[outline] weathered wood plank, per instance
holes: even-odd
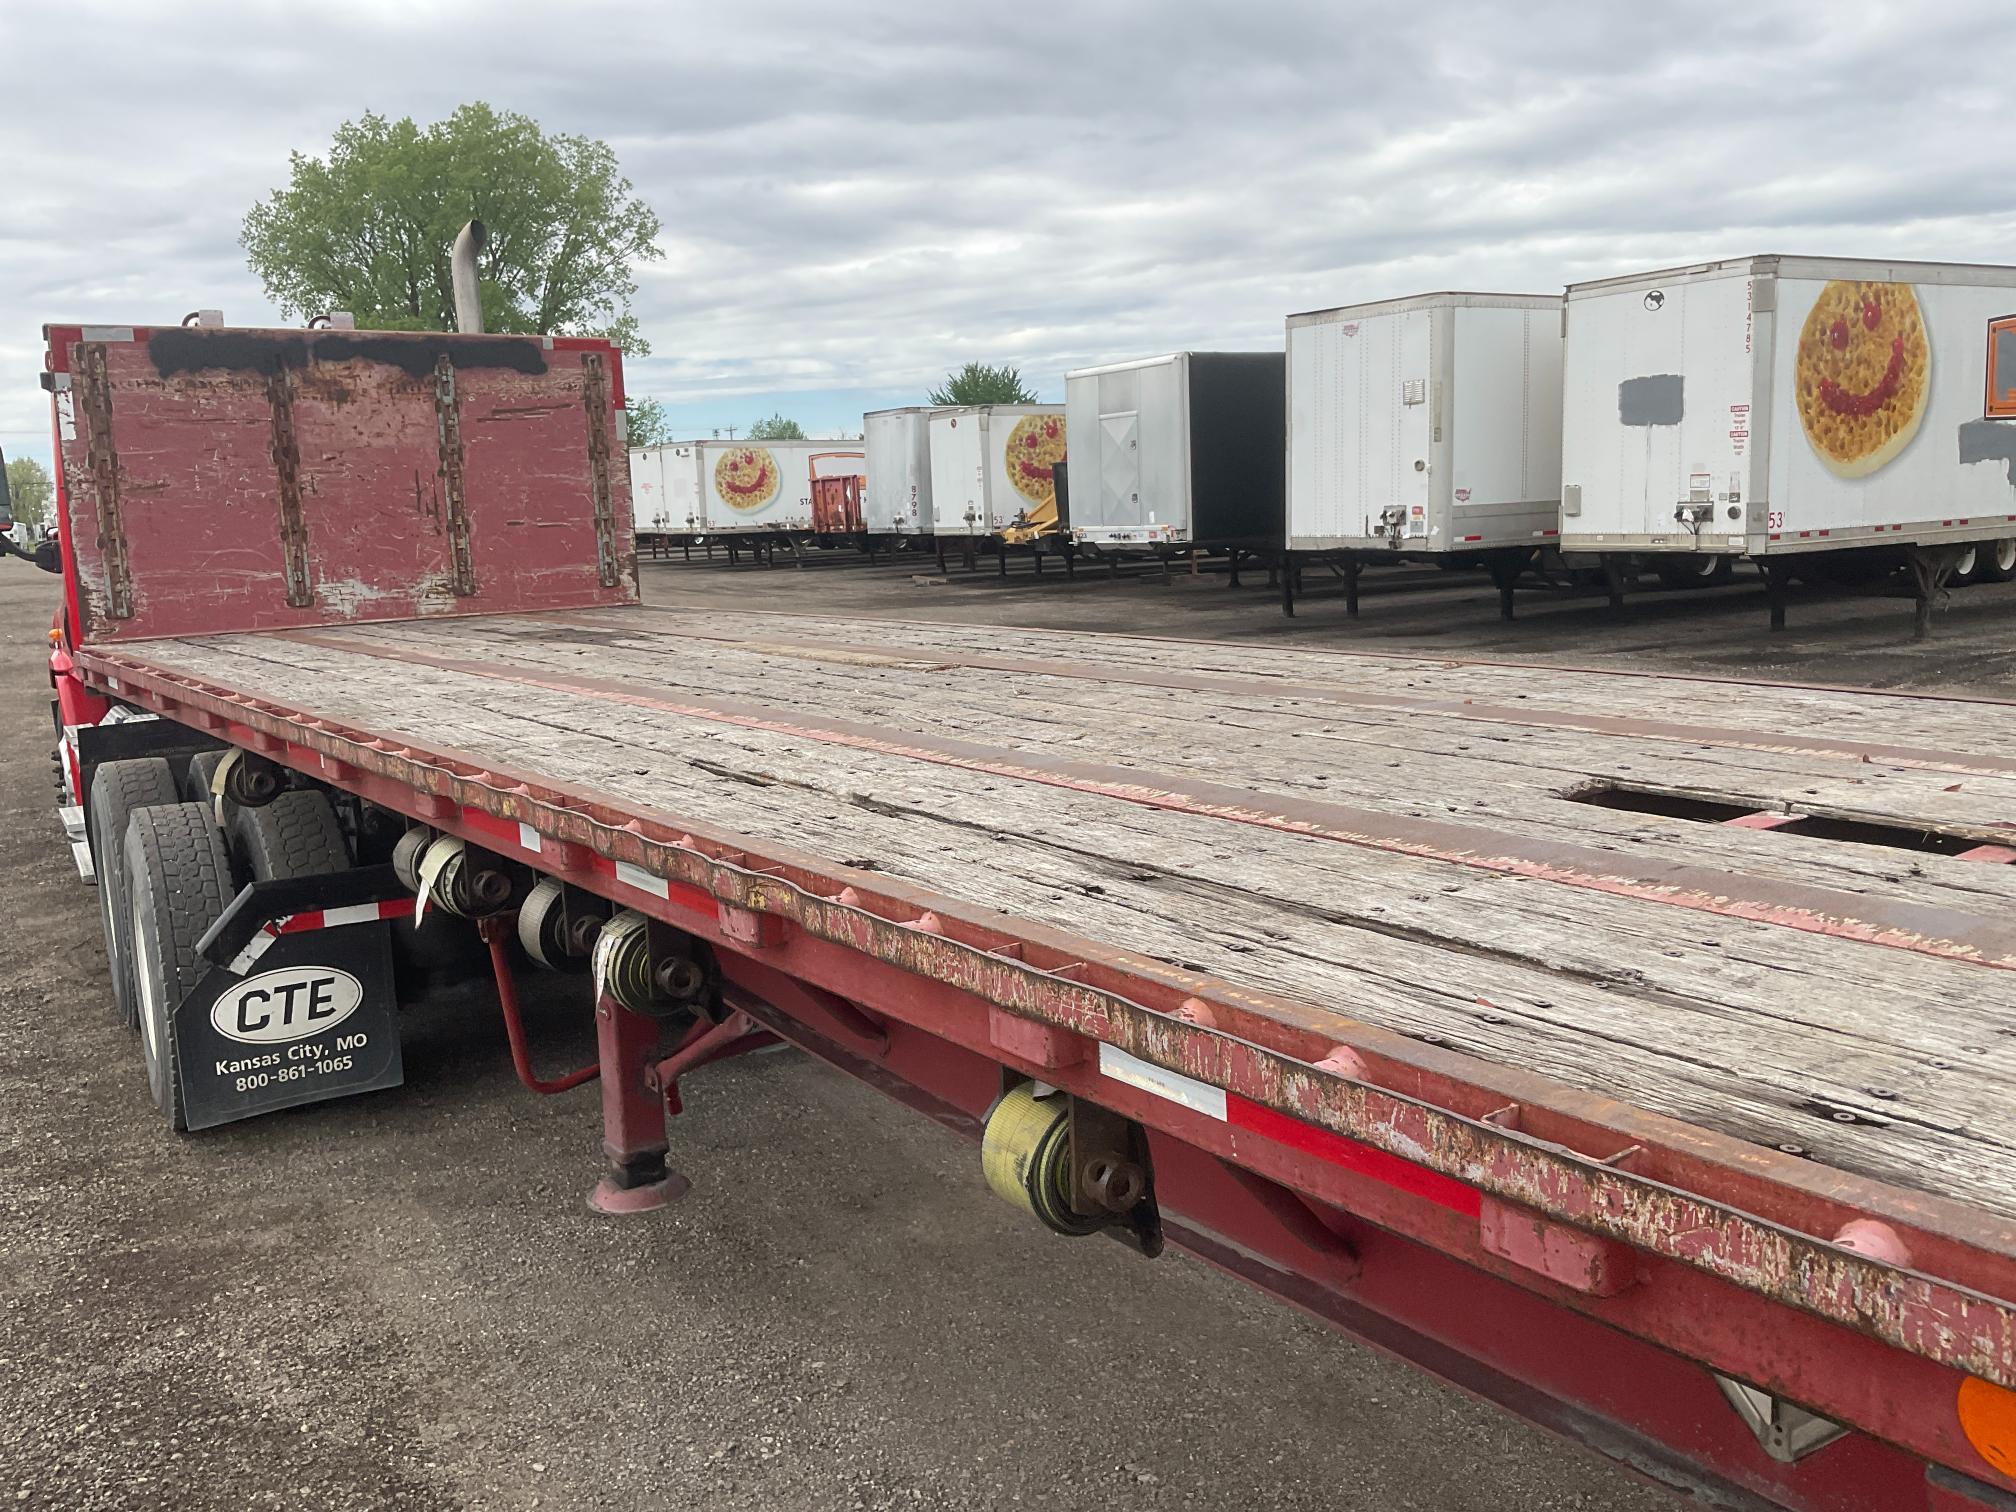
[[[2016,1213],[2016,1113],[2006,1092],[2016,1081],[2016,974],[1410,857],[613,702],[590,692],[503,682],[267,636],[150,644],[147,657],[258,696],[413,741],[446,743],[679,818],[885,870],[929,888],[1607,1093],[1767,1144],[1795,1144],[1843,1167]],[[1782,803],[1813,789],[1881,815],[2007,815],[2016,780],[1968,778],[1958,794],[1926,770],[1871,765],[1846,774],[1833,762],[1476,721],[1241,693],[1200,719],[1195,696],[1132,684],[998,674],[848,653],[828,658],[639,629],[641,617],[611,614],[606,635],[520,621],[377,627],[359,636],[522,669],[621,675],[641,693],[716,692],[816,714],[1285,792],[1461,816],[1509,835],[1561,835],[1626,851],[1709,857],[1736,877],[1775,877],[1988,913],[2016,897],[2010,868],[1595,809],[1559,796],[1576,779],[1630,773]],[[1963,717],[1997,705],[1912,708],[1911,737],[1957,750],[1982,743]],[[1845,729],[1893,706],[1815,693],[1813,717]],[[1802,702],[1733,699],[1753,720],[1805,718]],[[1584,698],[1613,684],[1575,673],[1549,696]],[[858,644],[868,621],[819,621]],[[1168,654],[1158,643],[1123,642],[1115,655]],[[1467,669],[1494,698],[1511,697],[1506,682]],[[1211,661],[1237,666],[1242,652],[1209,647]],[[1393,663],[1397,678],[1424,678],[1420,663]]]

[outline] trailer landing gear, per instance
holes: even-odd
[[[1930,638],[1934,607],[1946,600],[1948,585],[1966,550],[1963,546],[1926,547],[1916,546],[1907,549],[1907,563],[1914,594],[1914,641]]]
[[[1760,564],[1766,587],[1770,628],[1774,632],[1786,629],[1786,609],[1792,572],[1791,563],[1781,558],[1766,558]]]
[[[1601,568],[1607,593],[1609,609],[1614,613],[1619,613],[1624,609],[1626,592],[1633,584],[1634,575],[1630,558],[1606,553],[1601,559]]]
[[[1499,595],[1501,621],[1510,622],[1514,620],[1514,591],[1517,581],[1524,574],[1534,555],[1529,549],[1516,548],[1511,550],[1494,552],[1489,557],[1489,571]]]
[[[680,1111],[677,1077],[702,1064],[775,1042],[773,1036],[738,1013],[721,1014],[719,966],[704,944],[630,909],[604,914],[600,900],[574,896],[558,881],[545,877],[530,891],[513,924],[500,912],[480,921],[490,948],[517,1075],[531,1091],[550,1096],[599,1079],[608,1170],[586,1199],[593,1210],[612,1216],[653,1212],[684,1195],[691,1183],[668,1166],[667,1117]],[[542,965],[566,971],[589,959],[596,987],[597,1062],[553,1080],[534,1075],[518,1018],[506,941],[514,930],[529,955]],[[686,1031],[670,1055],[660,1060],[661,1041],[669,1023]]]
[[[591,1209],[609,1216],[622,1216],[656,1211],[689,1191],[691,1182],[667,1166],[666,1108],[648,1078],[656,1054],[660,1030],[658,1021],[627,1008],[605,993],[596,1004],[596,1023],[604,1128],[603,1148],[610,1169],[586,1199]]]

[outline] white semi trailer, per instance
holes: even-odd
[[[930,536],[934,528],[929,421],[936,407],[913,406],[866,413],[863,421],[864,447],[867,478],[863,509],[865,527],[870,536],[899,537]]]
[[[1784,587],[1795,570],[1820,571],[1848,560],[1904,563],[1911,568],[1922,634],[1939,591],[1954,573],[1993,576],[2016,569],[2016,267],[1756,256],[1581,283],[1567,289],[1561,550],[1600,555],[1615,573],[1626,562],[1758,560],[1770,589],[1774,629],[1784,624]]]
[[[704,531],[695,458],[699,442],[686,442],[630,450],[629,457],[633,505],[639,541],[655,547],[689,541]]]
[[[1008,545],[1032,545],[1040,551],[1054,539],[1063,539],[1055,471],[1066,455],[1066,419],[1063,405],[1007,404],[940,408],[928,417],[934,526],[941,564],[948,542],[961,545],[970,568],[976,546],[989,539],[999,544],[1004,573]]]
[[[1295,315],[1287,319],[1287,567],[1281,575],[1284,609],[1292,615],[1297,554],[1322,554],[1344,567],[1349,610],[1355,614],[1357,569],[1367,560],[1470,560],[1491,568],[1509,619],[1514,581],[1542,549],[1553,547],[1558,529],[1561,442],[1562,298],[1558,295],[1440,292]]]
[[[1072,371],[1066,375],[1066,411],[1072,444],[1069,534],[1076,543],[1110,553],[1202,548],[1278,552],[1284,531],[1284,358],[1280,352],[1180,352]]]

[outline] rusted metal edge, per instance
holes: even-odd
[[[1483,723],[1641,738],[1762,753],[1813,756],[1861,764],[1876,762],[1957,775],[2016,775],[2016,761],[1926,748],[1785,734],[1730,726],[1693,725],[1553,708],[1521,708],[1478,701],[1365,692],[1323,684],[1149,667],[1117,667],[1076,661],[983,655],[934,648],[905,655],[902,649],[831,642],[796,642],[681,627],[682,637],[814,659],[859,658],[868,661],[909,661],[1026,676],[1047,676],[1234,697],[1295,698],[1336,705],[1410,713],[1430,713]],[[583,613],[539,614],[540,620],[606,630],[608,622]]]
[[[283,554],[287,606],[295,608],[313,607],[314,599],[310,577],[308,534],[303,507],[298,439],[293,408],[294,391],[291,370],[280,365],[268,377],[267,384],[271,418],[270,453],[275,467],[279,516],[279,536]]]
[[[451,566],[451,591],[455,596],[466,597],[476,593],[465,482],[465,462],[455,370],[451,354],[444,350],[436,360],[435,396],[439,465]]]
[[[1873,699],[1889,698],[1964,703],[2016,708],[2016,699],[1977,693],[1871,688],[1850,685],[1736,677],[1702,672],[1686,672],[1483,657],[1442,657],[1400,652],[1359,651],[1341,647],[1292,643],[1272,648],[1288,654],[1315,657],[1332,656],[1363,661],[1410,664],[1425,670],[1453,667],[1531,670],[1605,677],[1690,682],[1723,686],[1837,693]],[[1224,652],[1226,642],[1201,638],[1012,624],[987,626],[991,630],[1045,637],[1071,637],[1089,639],[1119,639],[1165,645],[1192,646]],[[808,615],[802,611],[749,608],[736,611],[751,618],[838,620],[844,617]],[[877,615],[877,623],[899,624],[943,634],[948,622]],[[657,612],[681,613],[675,606],[652,605]]]
[[[120,483],[120,467],[113,435],[110,383],[104,342],[79,343],[83,374],[82,406],[89,432],[86,458],[94,499],[98,545],[105,572],[105,614],[112,619],[130,619],[135,611],[128,545],[123,522]]]
[[[709,835],[445,753],[410,747],[126,658],[84,650],[79,668],[115,693],[199,709],[414,790],[534,827],[542,836],[632,864],[729,906],[788,920],[811,935],[956,988],[1019,1016],[1067,1028],[1573,1225],[1613,1238],[1946,1366],[2016,1389],[2016,1306],[1983,1290],[1882,1258],[1629,1169],[1660,1156],[1839,1225],[1870,1213],[1893,1223],[1917,1263],[1955,1262],[2016,1293],[2008,1228],[1965,1206],[1842,1173],[1815,1171],[1782,1155],[1515,1071],[1405,1041],[1402,1037],[1024,923],[1014,930],[962,916],[958,904],[876,875],[758,856],[737,837]],[[1323,1042],[1312,1042],[1317,1017],[1324,1035],[1436,1083],[1465,1067],[1480,1109],[1500,1100],[1490,1083],[1509,1084],[1536,1114],[1565,1106],[1561,1121],[1608,1131],[1612,1147],[1601,1156],[1377,1084],[1316,1068]],[[1271,1032],[1303,1054],[1175,1016],[1180,1000],[1206,1000],[1243,1031]],[[1598,1106],[1628,1116],[1605,1121]]]
[[[2016,970],[2016,926],[1937,905],[1876,900],[1865,894],[1509,834],[1451,821],[1418,819],[1150,772],[827,718],[816,719],[741,700],[691,695],[675,698],[638,693],[617,680],[443,656],[357,637],[303,630],[271,632],[276,638],[469,676],[581,696],[1079,792],[1201,817],[1215,818],[1503,875],[1510,875],[1998,969]]]
[[[609,398],[606,364],[601,353],[585,352],[582,356],[583,395],[588,427],[588,441],[593,513],[599,581],[604,588],[617,585],[621,570],[615,540],[614,511],[612,499]]]

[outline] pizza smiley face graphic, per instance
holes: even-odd
[[[1859,478],[1875,473],[1902,452],[1919,430],[1930,391],[1930,352],[1924,317],[1914,290],[1909,284],[1836,280],[1824,286],[1804,324],[1795,357],[1796,402],[1807,437],[1822,465],[1843,478]]]
[[[1066,456],[1065,421],[1062,415],[1040,414],[1023,417],[1010,432],[1004,454],[1008,474],[1018,492],[1033,505],[1040,507],[1055,503],[1054,467]]]
[[[743,447],[730,450],[720,457],[713,472],[716,495],[735,510],[746,512],[761,509],[776,498],[781,486],[781,471],[771,450],[760,447]]]

